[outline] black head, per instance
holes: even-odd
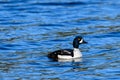
[[[73,47],[75,48],[79,48],[79,44],[83,44],[88,42],[85,42],[81,36],[76,36],[73,41]]]

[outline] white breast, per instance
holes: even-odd
[[[78,58],[83,56],[82,55],[79,49],[78,48],[74,48],[73,52],[74,54],[74,58]]]

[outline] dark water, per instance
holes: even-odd
[[[0,0],[0,80],[120,80],[120,0],[42,0]],[[72,48],[72,39],[77,35],[82,35],[88,43],[80,46],[83,56],[82,60],[78,62],[70,61],[72,62],[54,62],[48,59],[46,56],[49,52],[59,49],[66,48]]]

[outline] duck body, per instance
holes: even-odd
[[[48,55],[49,58],[52,58],[56,60],[59,59],[70,59],[82,57],[82,55],[79,49],[74,48],[73,50],[71,49],[63,49],[55,51],[49,54]]]
[[[54,60],[63,59],[63,60],[68,59],[73,59],[82,57],[82,55],[79,49],[79,44],[86,43],[82,38],[83,37],[78,36],[74,38],[76,39],[73,40],[73,47],[75,48],[71,49],[65,49],[57,50],[48,54],[48,58],[50,58]]]

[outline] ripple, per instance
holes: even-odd
[[[63,1],[65,0],[58,1],[54,0],[49,1],[49,0],[40,1],[36,0],[32,1],[33,0],[21,0],[17,1],[13,0],[1,0],[0,5],[1,10],[0,13],[1,17],[0,18],[0,52],[0,79],[5,80],[15,80],[20,79],[27,80],[25,79],[34,80],[43,80],[41,79],[48,80],[54,79],[67,80],[78,80],[76,79],[85,80],[94,80],[92,79],[101,80],[115,80],[113,79],[119,80],[119,75],[120,70],[119,69],[120,58],[119,52],[120,54],[120,42],[119,38],[120,34],[120,20],[119,22],[120,16],[119,5],[120,1],[116,0],[106,0],[102,1],[100,0],[96,1],[84,0],[86,1],[72,0]],[[47,54],[52,51],[59,49],[72,48],[72,40],[76,35],[80,35],[84,37],[88,44],[84,45],[80,45],[81,53],[82,51],[83,56],[82,60],[66,61],[62,61],[62,60],[58,62],[52,61],[47,58]]]
[[[77,2],[79,1],[75,2],[52,2],[46,3],[48,2],[42,3],[34,3],[34,5],[38,5],[47,6],[70,6],[79,5],[83,5],[87,3],[81,2]]]

